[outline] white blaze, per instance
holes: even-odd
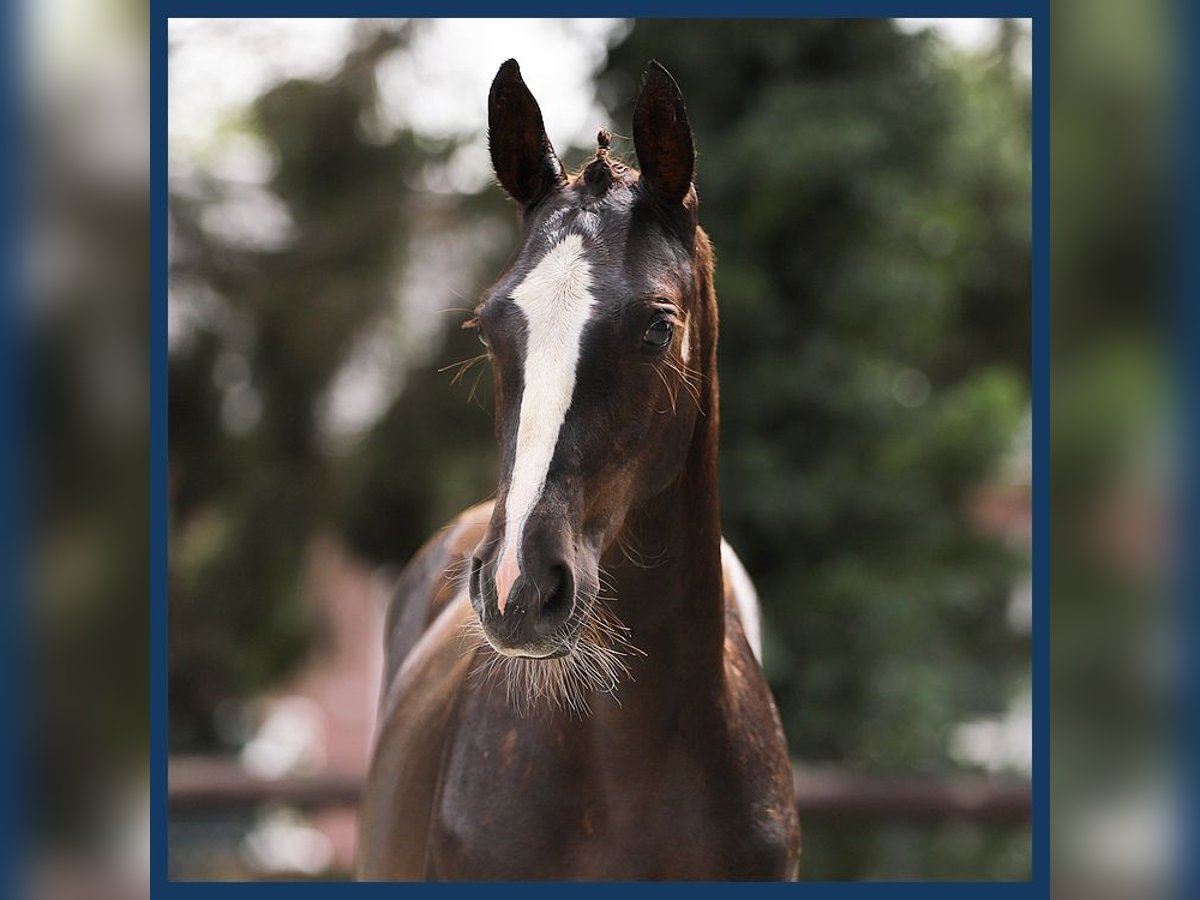
[[[520,414],[514,462],[506,503],[505,540],[496,571],[499,611],[503,614],[511,588],[519,573],[519,549],[526,519],[540,497],[559,435],[574,392],[582,333],[595,301],[590,291],[590,267],[585,259],[582,237],[571,234],[551,249],[510,295],[525,317],[527,335]]]

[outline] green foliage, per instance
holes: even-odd
[[[275,163],[266,191],[286,208],[287,228],[282,240],[255,245],[210,225],[245,189],[201,173],[171,193],[171,219],[175,240],[172,268],[178,306],[192,310],[192,332],[172,351],[170,365],[171,516],[172,520],[170,683],[173,746],[193,748],[214,746],[213,715],[221,701],[246,697],[276,682],[304,659],[315,633],[301,591],[305,549],[318,530],[331,528],[341,487],[318,427],[318,405],[360,340],[389,307],[418,201],[408,182],[426,165],[445,157],[452,145],[430,147],[405,128],[381,138],[371,132],[377,104],[375,70],[380,61],[407,44],[412,29],[366,28],[338,72],[326,81],[291,80],[276,86],[256,101],[242,129],[264,143]]]
[[[490,407],[491,384],[485,361],[472,367],[457,384],[452,383],[454,369],[438,371],[458,359],[474,358],[480,348],[473,334],[452,334],[440,356],[440,365],[426,367],[413,373],[411,381],[368,436],[347,467],[348,489],[342,513],[346,535],[359,554],[381,563],[403,564],[439,527],[464,509],[489,496],[495,489],[499,466],[488,414],[474,403],[464,402],[469,387],[478,376],[479,384],[473,388],[476,399]],[[437,478],[420,476],[422,464],[431,466]]]
[[[21,395],[22,436],[12,444],[28,471],[24,483],[14,477],[5,501],[28,518],[28,532],[20,535],[21,562],[10,578],[26,590],[14,591],[8,602],[21,602],[21,673],[22,768],[27,850],[42,857],[63,854],[112,830],[109,813],[114,795],[144,768],[150,729],[144,700],[149,677],[147,574],[150,564],[148,358],[148,252],[151,223],[148,185],[139,181],[113,186],[109,169],[95,166],[93,122],[77,115],[74,78],[66,80],[30,109],[28,145],[36,150],[37,165],[24,189],[31,213],[27,248],[49,260],[45,275],[29,282],[30,302],[22,307]],[[127,110],[120,103],[106,110],[105,127],[128,120]]]
[[[1152,816],[1170,817],[1157,791],[1169,796],[1174,717],[1171,668],[1178,611],[1169,585],[1172,545],[1170,518],[1180,490],[1174,483],[1171,376],[1167,347],[1169,257],[1178,245],[1168,234],[1176,165],[1172,166],[1170,117],[1174,82],[1170,4],[1162,3],[1089,5],[1076,2],[1055,7],[1056,25],[1051,42],[1051,199],[1052,289],[1049,487],[1052,516],[1050,703],[1055,715],[1049,758],[1055,870],[1060,879],[1110,877],[1109,868],[1079,836],[1092,823],[1136,802]],[[1153,854],[1134,863],[1142,872],[1153,872]]]

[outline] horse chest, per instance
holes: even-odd
[[[753,822],[756,804],[741,796],[727,773],[679,741],[641,750],[618,742],[601,748],[570,727],[531,724],[528,720],[501,730],[484,727],[461,736],[448,753],[430,836],[429,875],[446,879],[596,879],[701,879],[775,877],[775,850],[763,844]]]

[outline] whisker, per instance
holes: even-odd
[[[477,399],[477,390],[484,374],[487,369],[480,368],[477,373],[476,377],[470,389],[468,396],[468,402],[474,402],[480,409],[486,413],[487,411],[482,402]]]
[[[660,368],[656,366],[650,366],[659,377],[671,402],[670,411],[673,415],[676,411],[676,398],[669,383]],[[668,410],[656,410],[656,412],[664,413]]]
[[[615,544],[627,561],[638,568],[645,569],[655,568],[664,562],[668,553],[668,549],[665,545],[657,553],[649,553],[635,544],[635,538],[640,544],[641,536],[634,533],[637,527],[635,518],[631,517],[626,520],[626,525],[616,536]]]
[[[693,380],[675,361],[668,359],[665,364],[674,371],[679,376],[680,380],[692,398],[701,414],[704,414],[698,386]]]
[[[487,354],[483,353],[447,365],[439,368],[437,371],[441,373],[454,369],[458,370],[452,380],[452,384],[456,383],[463,373],[479,363],[487,359]]]
[[[574,650],[566,656],[552,659],[534,659],[505,656],[496,652],[487,641],[477,617],[472,615],[463,625],[464,636],[470,641],[469,652],[479,653],[482,657],[469,676],[475,683],[487,683],[489,692],[502,685],[506,701],[524,717],[545,710],[557,711],[579,719],[589,715],[596,697],[607,695],[620,705],[617,692],[622,681],[632,678],[627,659],[646,655],[632,644],[630,630],[605,606],[594,599],[586,608],[578,642]],[[599,586],[610,581],[606,574],[597,573],[593,594],[597,599]]]

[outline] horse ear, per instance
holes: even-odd
[[[514,59],[508,59],[499,69],[489,92],[489,115],[488,138],[493,168],[502,186],[523,207],[527,209],[541,199],[551,190],[565,183],[566,177],[562,166],[546,134],[540,108],[521,77],[519,66]]]
[[[694,142],[681,91],[671,74],[658,61],[651,61],[635,105],[633,124],[633,139],[643,182],[655,196],[668,203],[681,203],[691,187],[695,164]]]

